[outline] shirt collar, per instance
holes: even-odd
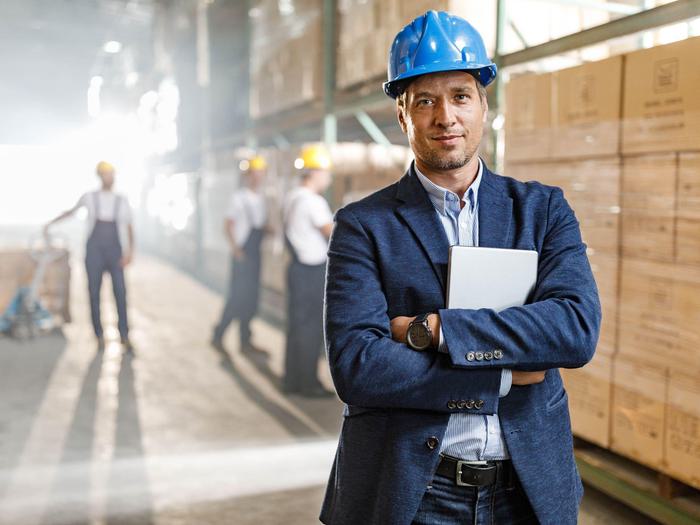
[[[448,199],[453,198],[455,203],[459,198],[455,193],[434,183],[417,168],[414,160],[413,167],[420,182],[428,194],[432,203],[439,213],[445,215]],[[483,172],[483,163],[479,157],[477,176],[465,193],[463,199],[465,206],[470,206],[469,193],[471,192],[473,199],[472,209],[476,209],[478,198],[478,192]],[[448,197],[449,194],[453,197]]]

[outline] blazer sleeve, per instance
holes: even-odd
[[[386,300],[377,263],[374,244],[352,211],[345,208],[337,212],[334,230],[330,241],[325,298],[325,333],[329,364],[338,395],[346,404],[368,408],[397,408],[452,412],[458,411],[451,400],[471,399],[484,402],[480,409],[472,409],[470,413],[492,414],[497,412],[501,374],[499,369],[469,371],[453,367],[449,355],[436,352],[416,352],[404,344],[392,340]]]
[[[584,366],[593,356],[598,338],[601,319],[601,309],[596,285],[581,237],[578,221],[559,188],[555,188],[550,195],[546,229],[538,264],[538,278],[531,302],[526,305],[507,309],[498,313],[488,309],[473,310],[447,309],[439,311],[444,336],[453,364],[473,369],[495,367],[519,370],[543,370],[555,368],[574,368]],[[476,360],[473,355],[488,352],[498,355],[498,360]]]

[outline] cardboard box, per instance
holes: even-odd
[[[659,154],[628,157],[623,158],[622,183],[622,250],[624,256],[662,261],[674,261],[674,243],[676,205],[677,156],[673,154]]]
[[[683,265],[623,258],[621,274],[621,296],[619,308],[619,353],[629,356],[637,356],[661,366],[679,370],[690,369],[700,369],[700,324],[697,319],[700,308],[700,266]]]
[[[339,0],[338,5],[338,45],[336,59],[336,85],[342,90],[369,80],[386,77],[389,50],[395,36],[404,25],[400,17],[399,0]]]
[[[285,11],[277,0],[254,0],[250,10],[258,14],[251,18],[250,75],[251,81],[249,102],[251,117],[258,118],[295,107],[303,103],[318,99],[322,96],[323,82],[322,37],[322,0],[295,0],[292,11]]]
[[[619,153],[619,131],[621,108],[623,57],[617,56],[611,58],[560,71],[554,74],[554,95],[556,99],[556,109],[552,139],[552,157],[557,158],[567,158],[612,155]]]
[[[611,449],[623,455],[656,469],[662,468],[664,456],[664,436],[666,416],[666,394],[668,375],[665,368],[640,360],[636,360],[617,353],[614,359],[613,370],[613,388]]]
[[[679,263],[700,264],[700,153],[681,153],[679,157],[678,180],[678,195],[676,231],[676,258]]]
[[[624,154],[650,152],[676,151],[697,149],[700,142],[700,68],[696,67],[700,52],[700,38],[696,37],[671,44],[638,51],[626,55],[625,66],[625,84],[623,118],[622,150]]]
[[[546,159],[550,157],[551,151],[551,130],[553,123],[552,90],[553,74],[536,75],[530,74],[513,78],[506,86],[506,118],[505,122],[506,136],[506,143],[505,154],[507,162],[526,160]]]
[[[330,151],[333,163],[332,206],[338,207],[368,195],[399,180],[404,174],[413,156],[409,148],[402,146],[385,146],[377,144],[347,143],[337,143],[331,147]]]
[[[558,187],[562,189],[569,204],[574,211],[579,222],[583,239],[589,249],[589,253],[598,253],[617,256],[620,249],[620,187],[621,169],[619,157],[605,157],[597,159],[526,164],[513,162],[507,166],[506,174],[522,181],[536,180],[544,184]]]
[[[683,372],[671,370],[669,378],[665,447],[666,467],[665,471],[669,474],[700,490],[700,383],[698,379],[700,370]]]
[[[598,352],[591,362],[581,369],[568,370],[562,368],[561,373],[569,398],[572,427],[574,434],[600,446],[608,448],[610,444],[610,426],[612,383],[612,357]]]
[[[620,261],[618,255],[589,254],[589,259],[599,292],[602,314],[602,318],[600,334],[596,352],[600,354],[611,355],[617,351],[618,302],[618,297],[620,274]]]

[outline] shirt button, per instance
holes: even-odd
[[[481,352],[476,352],[475,355],[475,359],[478,361],[482,361],[484,358],[484,354]]]
[[[457,407],[460,409],[464,409],[466,406],[467,402],[465,400],[461,400],[457,403]]]
[[[496,349],[493,351],[493,355],[495,359],[500,359],[503,357],[503,353],[502,350],[498,349]]]
[[[457,405],[454,400],[450,400],[447,404],[448,409],[453,410],[457,408]]]
[[[470,352],[466,354],[465,357],[467,360],[468,361],[474,361],[475,359],[475,352]]]
[[[477,400],[474,405],[474,406],[476,409],[480,409],[483,407],[484,403],[484,401],[482,400]]]
[[[493,358],[493,353],[491,352],[485,352],[484,355],[484,359],[488,361],[492,360]]]
[[[434,450],[438,445],[440,441],[434,436],[430,436],[426,441],[426,445],[430,450]]]
[[[475,405],[475,401],[471,399],[467,401],[466,406],[467,409],[473,409]]]

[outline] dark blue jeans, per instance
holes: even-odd
[[[457,486],[453,479],[436,474],[431,484],[426,490],[412,525],[509,525],[513,524],[526,525],[535,525],[539,522],[517,479],[510,487],[499,482],[494,485],[482,488]]]

